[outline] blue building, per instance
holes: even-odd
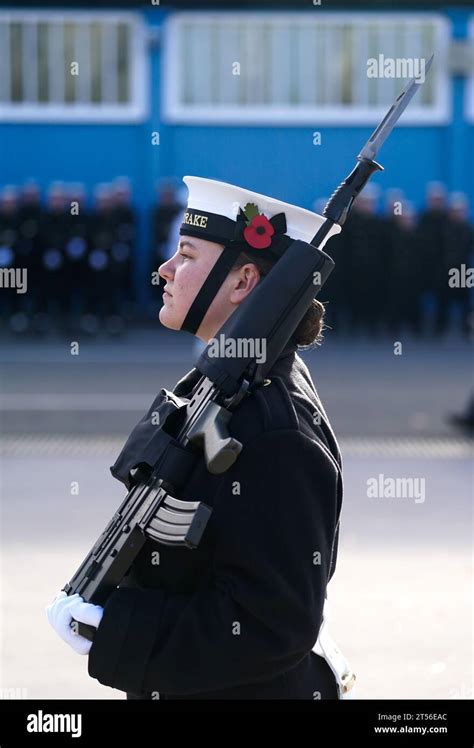
[[[314,199],[329,195],[352,167],[358,152],[409,76],[416,75],[422,82],[425,61],[435,52],[433,69],[378,158],[386,170],[374,178],[384,190],[397,186],[420,208],[427,181],[442,180],[450,191],[464,191],[474,205],[474,12],[464,9],[364,12],[328,11],[316,3],[307,11],[172,11],[152,2],[141,10],[0,10],[0,108],[0,183],[20,184],[33,176],[44,189],[53,180],[84,183],[90,193],[94,185],[125,174],[130,178],[139,215],[139,249],[136,280],[143,302],[148,284],[143,282],[149,245],[149,214],[159,179],[193,174],[231,182],[314,209]]]

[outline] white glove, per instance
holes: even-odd
[[[56,597],[51,604],[45,608],[48,617],[48,621],[62,639],[68,644],[79,654],[88,655],[93,642],[74,632],[70,625],[71,621],[74,620],[91,625],[98,628],[103,615],[103,607],[84,602],[83,598],[78,593],[69,596],[62,590]]]

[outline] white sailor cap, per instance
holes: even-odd
[[[179,234],[191,236],[224,245],[224,249],[209,273],[188,311],[181,328],[194,334],[198,329],[209,307],[226,277],[242,252],[251,257],[267,257],[277,262],[290,245],[297,239],[310,244],[326,219],[321,215],[302,208],[238,186],[197,176],[186,176],[182,179],[190,191]],[[322,248],[329,237],[340,232],[341,227],[335,223],[318,247]]]
[[[311,211],[232,184],[196,176],[184,176],[183,180],[189,191],[187,206],[179,233],[194,236],[226,245],[230,242],[240,246],[241,251],[266,250],[277,259],[293,240],[300,240],[310,243],[326,218]],[[328,239],[342,229],[336,224],[320,245],[320,249]]]

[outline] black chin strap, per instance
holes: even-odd
[[[242,250],[242,246],[229,244],[224,249],[204,282],[192,304],[180,329],[195,334],[199,327],[206,313],[218,291],[236,261]]]

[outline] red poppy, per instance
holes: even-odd
[[[255,215],[249,225],[249,226],[244,229],[244,237],[246,241],[251,247],[261,249],[269,247],[271,243],[271,238],[275,231],[269,220],[263,215]]]

